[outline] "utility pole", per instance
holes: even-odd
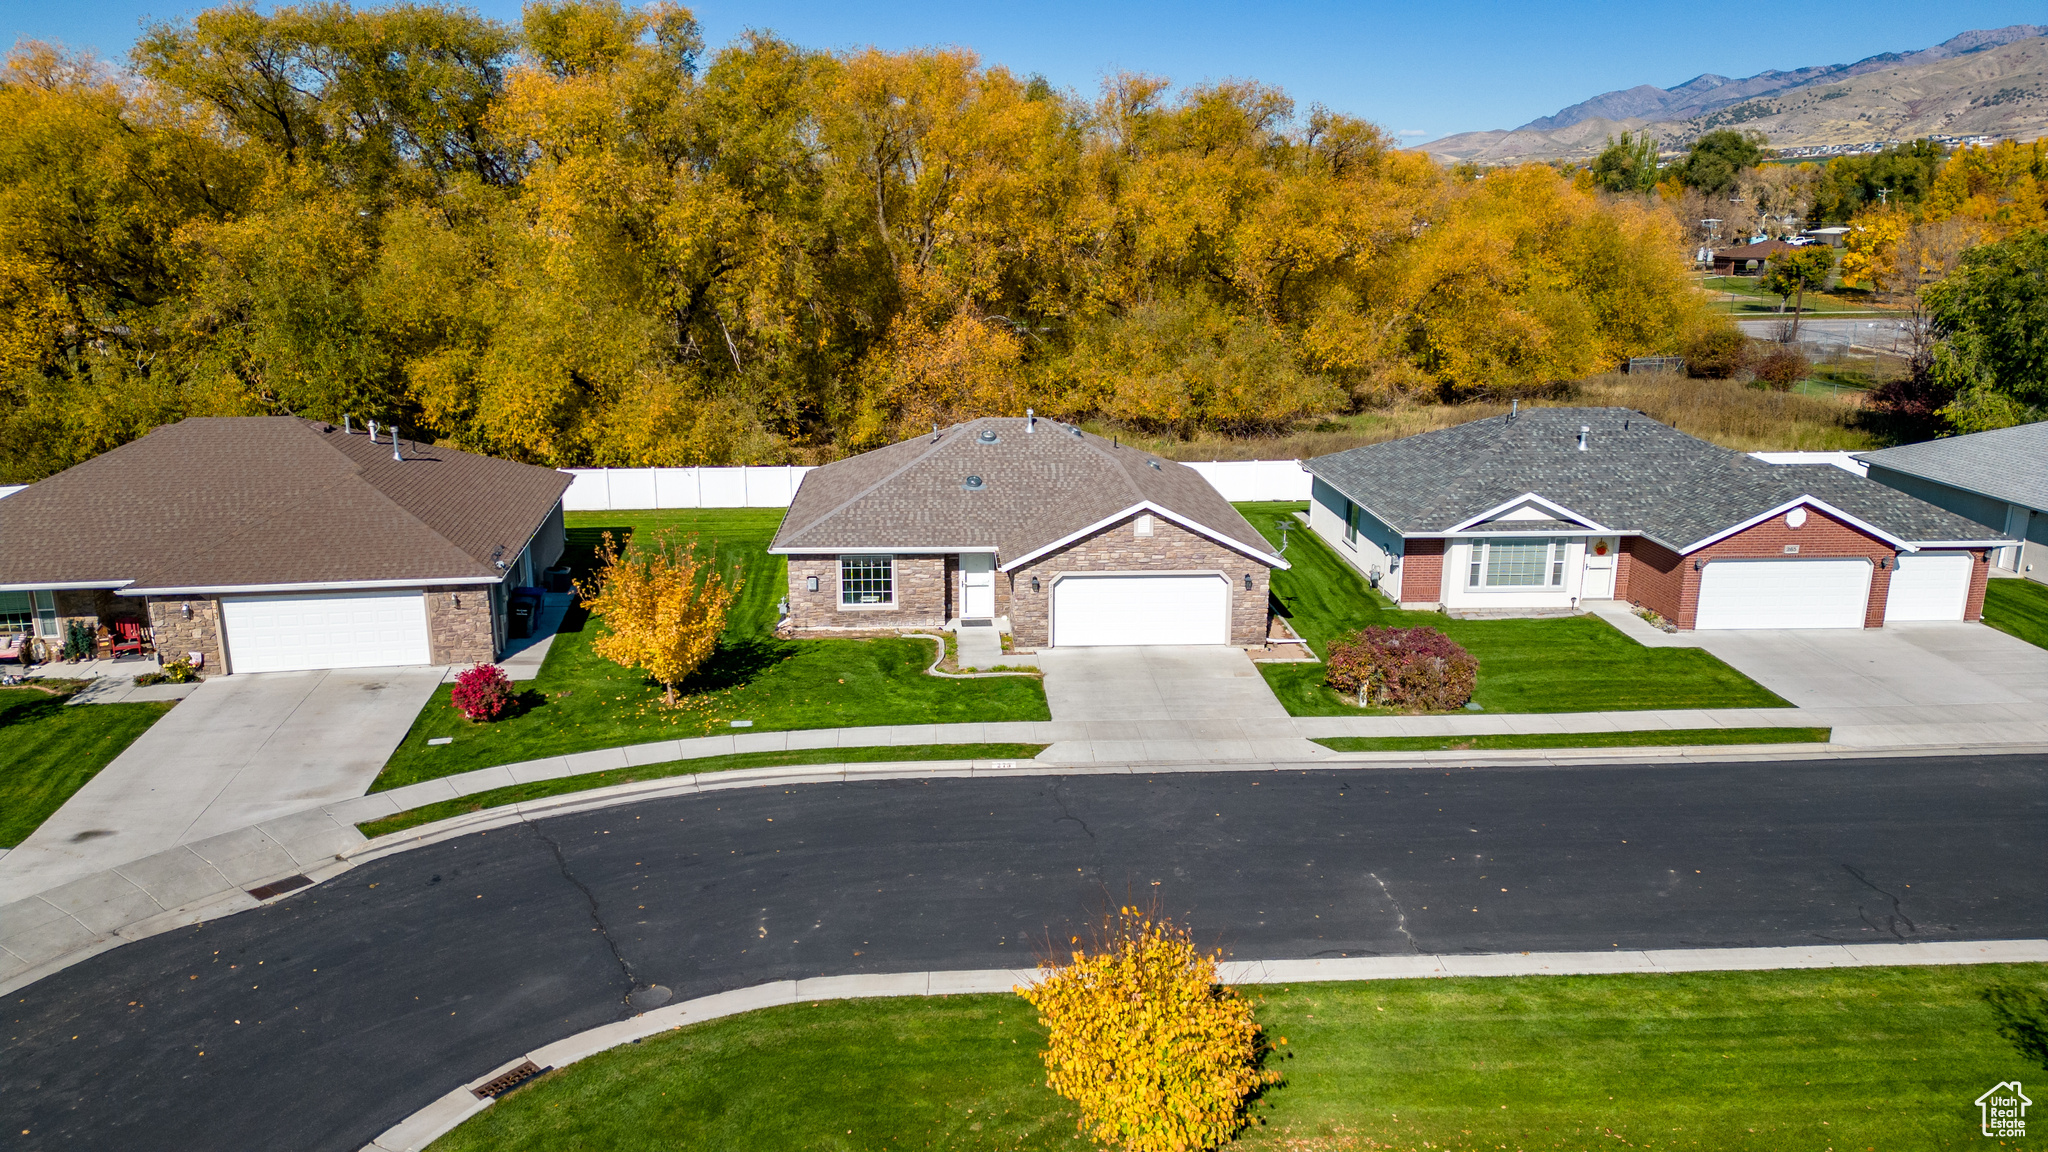
[[[1890,189],[1885,188],[1877,190],[1880,197],[1880,203],[1881,207],[1887,205],[1887,199]]]

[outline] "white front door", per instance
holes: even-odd
[[[1890,579],[1887,599],[1886,622],[1960,620],[1964,617],[1975,560],[1968,552],[1901,554]]]
[[[430,664],[424,595],[418,590],[310,595],[260,595],[223,597],[221,604],[230,671],[235,673]]]
[[[1602,538],[1592,538],[1586,544],[1580,599],[1585,600],[1612,599],[1614,590],[1616,542]]]
[[[1695,625],[1696,629],[1808,629],[1864,627],[1872,568],[1864,559],[1814,559],[1810,560],[1718,560],[1707,563],[1702,573]]]
[[[1224,577],[1211,573],[1110,573],[1101,574],[1070,574],[1059,578],[1052,587],[1052,646],[1193,645],[1221,645],[1229,642],[1229,586]]]
[[[960,556],[961,582],[961,608],[960,615],[962,619],[988,619],[994,617],[994,591],[993,556],[985,553],[968,553]]]

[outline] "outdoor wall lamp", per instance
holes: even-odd
[[[1252,591],[1254,586],[1253,574],[1247,573],[1243,577],[1245,591]]]
[[[188,601],[181,606],[181,618],[189,622],[193,617],[193,613],[190,605]]]
[[[462,608],[459,591],[452,594],[453,607],[456,609]]]
[[[1040,591],[1040,581],[1038,577],[1032,576],[1030,583],[1030,587],[1032,592],[1036,593]]]
[[[819,591],[820,586],[819,581],[819,577],[815,575],[806,576],[806,591],[814,593]]]
[[[1691,565],[1695,571],[1699,571],[1703,569],[1704,565],[1704,560],[1696,558]]]

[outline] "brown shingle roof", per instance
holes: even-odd
[[[405,445],[402,462],[392,460],[389,441],[294,417],[187,418],[0,500],[0,586],[132,581],[130,590],[372,582],[498,579],[494,558],[514,558],[560,500],[571,478],[557,471],[434,446]]]
[[[1030,433],[1022,418],[983,418],[852,457],[807,473],[770,547],[775,552],[938,551],[994,549],[1005,566],[1142,503],[1189,522],[1266,563],[1284,566],[1258,532],[1198,473],[1186,466],[1040,418]],[[981,477],[981,488],[967,488],[968,476]]]

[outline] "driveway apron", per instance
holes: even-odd
[[[1328,752],[1300,737],[1292,721],[1244,650],[1220,646],[1043,648],[1037,655],[1052,718],[1063,733],[1038,759],[1050,763],[1085,763],[1159,759],[1218,760],[1276,757],[1317,758]]]
[[[1811,709],[1860,708],[1908,709],[1966,705],[2010,705],[2031,713],[2048,702],[2048,651],[1976,623],[1911,623],[1870,630],[1701,631],[1693,634],[1701,647],[1799,707]]]
[[[135,741],[12,852],[0,859],[0,904],[181,845],[364,793],[444,676],[438,666],[235,675],[208,680]]]

